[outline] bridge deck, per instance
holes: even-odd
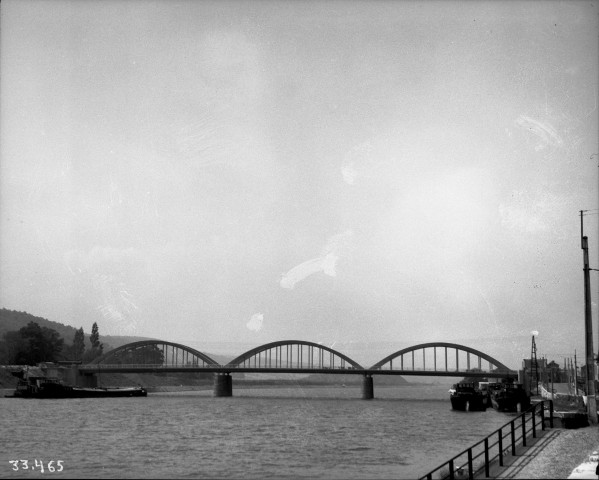
[[[308,374],[341,374],[364,375],[390,375],[413,376],[442,376],[488,378],[496,378],[517,377],[518,373],[512,370],[497,372],[445,371],[447,370],[406,370],[335,368],[296,368],[274,367],[252,367],[217,365],[213,366],[190,366],[130,365],[83,365],[78,368],[83,373],[175,373],[183,372],[228,373],[285,373]]]

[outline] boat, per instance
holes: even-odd
[[[36,398],[40,399],[79,398],[125,397],[147,397],[147,390],[141,386],[137,387],[84,387],[68,385],[57,377],[49,377],[38,366],[11,373],[20,379],[12,395],[6,395],[6,397],[13,398]]]
[[[505,382],[499,383],[489,383],[488,388],[488,394],[493,408],[498,411],[505,412],[515,412],[527,410],[531,405],[530,398],[524,389],[522,384]]]
[[[453,385],[449,391],[451,404],[453,410],[468,411],[485,411],[487,407],[487,396],[480,390],[476,384],[472,383],[458,383]]]
[[[42,399],[51,398],[55,399],[62,398],[90,398],[113,397],[143,397],[147,396],[147,390],[142,387],[81,387],[69,386],[53,380],[46,380],[35,384],[24,382],[19,382],[13,394],[6,397],[31,398],[37,398]]]
[[[488,408],[491,407],[491,400],[489,394],[489,383],[491,382],[485,381],[480,381],[478,385],[480,390],[483,395],[483,403],[487,409]]]

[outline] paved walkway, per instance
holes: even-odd
[[[597,476],[589,477],[587,473],[573,471],[579,467],[586,461],[593,452],[599,450],[599,426],[593,426],[579,429],[568,429],[554,428],[539,432],[537,439],[529,439],[527,448],[519,447],[515,457],[508,455],[505,459],[504,467],[497,466],[490,471],[490,478],[504,479],[542,479],[597,478]]]
[[[570,389],[570,387],[568,383],[555,383],[551,384],[551,382],[548,386],[549,391],[552,385],[554,393],[558,394],[562,394],[566,395],[571,394]]]

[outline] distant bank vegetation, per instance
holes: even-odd
[[[142,337],[104,337],[105,342],[101,342],[98,324],[93,324],[91,333],[86,334],[82,327],[78,329],[24,312],[10,310],[4,308],[0,310],[0,365],[35,365],[40,362],[75,361],[89,362],[103,353],[126,343],[146,339]]]
[[[2,325],[2,334],[0,342],[0,364],[21,365],[36,365],[41,362],[76,361],[88,362],[101,355],[104,350],[104,345],[100,342],[99,327],[94,323],[86,345],[86,337],[82,327],[78,329],[70,327],[22,312],[13,311],[2,309],[0,313],[0,325]]]

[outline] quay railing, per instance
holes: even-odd
[[[528,438],[536,438],[539,428],[542,432],[546,429],[545,420],[545,412],[546,404],[549,415],[549,426],[553,429],[553,400],[544,400],[538,402],[506,424],[472,446],[452,458],[420,478],[430,480],[437,479],[442,480],[447,479],[451,480],[465,478],[472,480],[477,476],[484,474],[484,478],[489,478],[491,466],[496,463],[503,468],[505,457],[509,455],[516,456],[518,447],[526,447]],[[539,415],[540,419],[535,418]]]

